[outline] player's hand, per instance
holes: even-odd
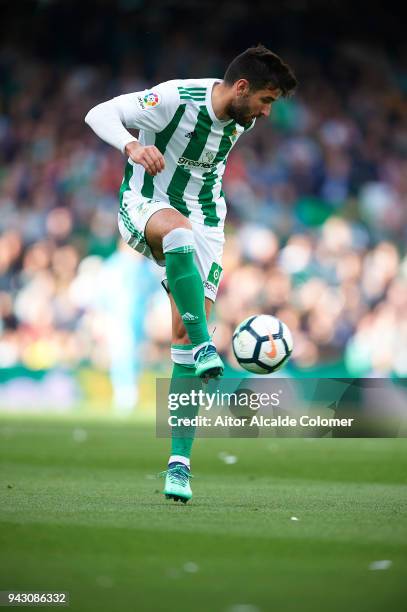
[[[154,176],[163,170],[165,166],[164,157],[155,145],[147,145],[145,146],[138,142],[132,141],[126,145],[125,152],[134,162],[143,166],[149,175]]]

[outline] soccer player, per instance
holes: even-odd
[[[275,54],[262,45],[248,49],[234,59],[228,67],[223,79],[210,78],[167,81],[144,91],[122,95],[100,104],[89,111],[85,120],[98,136],[129,157],[120,191],[119,230],[125,242],[164,268],[163,285],[169,295],[172,312],[172,337],[171,354],[173,362],[172,391],[177,388],[177,380],[194,377],[206,380],[223,375],[223,365],[208,330],[207,319],[216,296],[222,270],[221,264],[224,239],[226,204],[222,188],[222,179],[228,154],[240,136],[253,127],[257,118],[268,116],[274,101],[289,94],[295,89],[297,82],[292,70]],[[192,429],[184,436],[172,435],[172,451],[169,459],[164,491],[167,497],[185,502],[192,497],[190,485],[190,458],[193,436]],[[140,136],[137,140],[126,128],[137,128]],[[188,416],[194,417],[193,411],[192,406]]]

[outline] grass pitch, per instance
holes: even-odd
[[[261,612],[272,610],[288,612],[327,610],[331,612],[367,612],[404,610],[407,597],[407,440],[336,439],[308,440],[303,439],[197,440],[194,452],[193,470],[197,477],[193,481],[194,500],[185,506],[166,501],[161,494],[163,482],[154,477],[165,465],[169,440],[157,440],[152,426],[144,423],[90,422],[4,418],[0,422],[0,590],[49,591],[70,591],[70,610],[88,612],[94,611]],[[371,564],[383,560],[391,561],[384,570],[373,570]],[[225,463],[228,454],[237,457],[237,462]]]

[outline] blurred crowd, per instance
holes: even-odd
[[[254,312],[276,314],[293,330],[295,346],[291,367],[304,371],[321,364],[340,362],[350,375],[407,376],[407,141],[406,74],[382,52],[353,45],[338,47],[327,64],[290,52],[286,56],[301,82],[295,97],[275,103],[271,116],[242,139],[230,155],[224,186],[229,206],[223,277],[213,318],[218,346],[236,368],[230,345],[233,327]],[[168,300],[160,285],[156,267],[119,243],[117,226],[118,194],[125,161],[120,153],[99,141],[84,123],[84,116],[94,104],[120,93],[139,90],[169,78],[192,76],[222,76],[222,57],[194,53],[182,40],[157,66],[153,78],[147,79],[138,62],[124,62],[114,74],[108,66],[66,66],[34,60],[9,48],[0,54],[1,97],[0,125],[0,368],[22,365],[33,370],[56,368],[73,369],[84,365],[108,370],[119,379],[117,394],[133,393],[131,382],[141,367],[169,370],[170,322]]]

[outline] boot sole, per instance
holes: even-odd
[[[184,497],[173,494],[165,494],[166,499],[171,499],[175,502],[181,501],[184,505],[185,504],[190,500],[188,498],[184,498]]]
[[[211,368],[207,370],[199,376],[204,382],[206,382],[210,379],[214,379],[219,378],[222,376],[224,370],[220,367],[214,367],[216,368]]]

